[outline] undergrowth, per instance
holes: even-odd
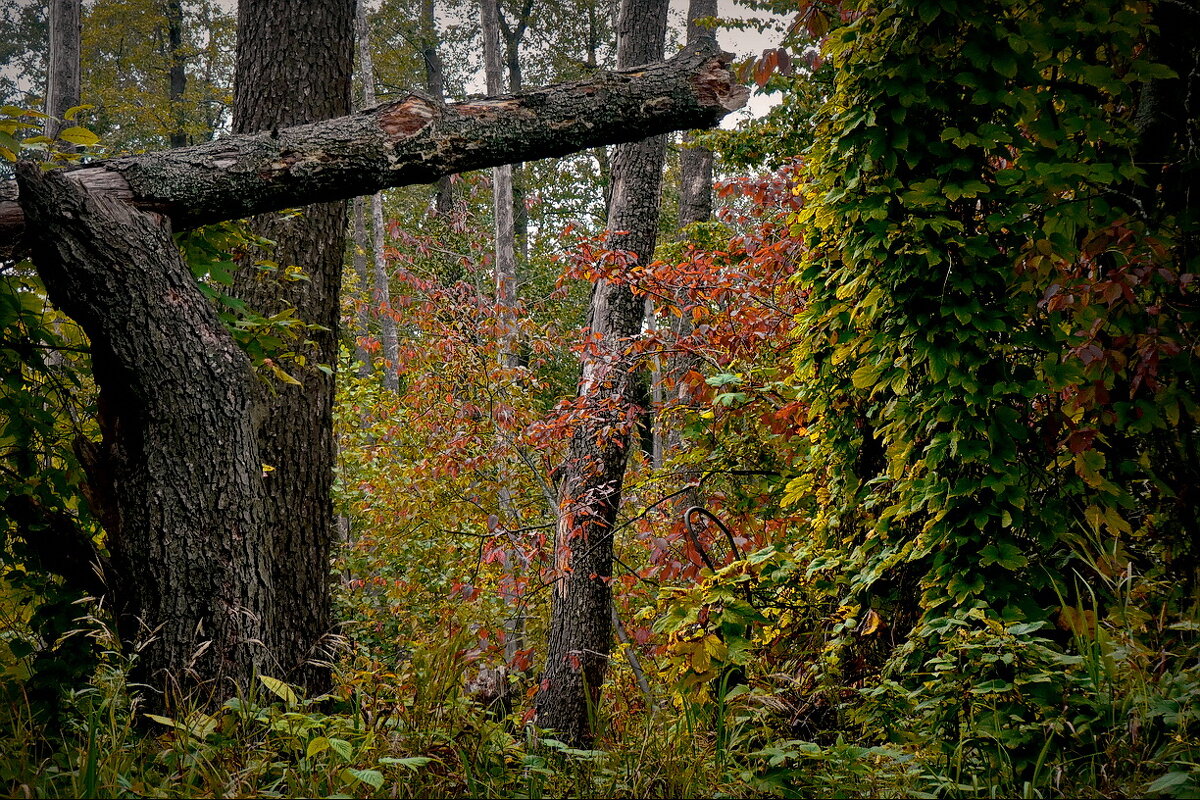
[[[476,665],[467,629],[396,652],[387,664],[360,652],[343,658],[331,693],[310,699],[282,681],[263,675],[252,692],[231,698],[211,713],[181,707],[162,715],[145,714],[113,635],[93,617],[75,634],[95,637],[104,657],[85,687],[65,693],[53,718],[24,693],[25,679],[7,678],[0,720],[0,792],[11,797],[1048,797],[1196,796],[1200,791],[1200,746],[1195,735],[1200,697],[1200,653],[1193,626],[1164,608],[1149,618],[1130,602],[1099,619],[1092,609],[1075,608],[1079,625],[1070,632],[994,624],[948,631],[939,655],[927,661],[919,675],[878,675],[849,689],[813,679],[813,660],[768,625],[747,646],[752,655],[733,679],[698,684],[691,666],[653,674],[652,702],[643,697],[628,670],[616,667],[595,750],[575,750],[528,723],[529,693],[520,693],[509,715],[484,710],[464,688]],[[1117,581],[1130,601],[1146,588],[1128,574]],[[994,679],[994,661],[1011,665],[1013,680],[1003,686]],[[721,575],[706,574],[704,591],[720,593]],[[769,576],[753,586],[760,593],[769,587]]]

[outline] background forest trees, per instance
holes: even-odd
[[[336,369],[335,609],[342,639],[328,696],[266,676],[219,710],[178,707],[144,738],[127,732],[126,657],[103,652],[106,611],[72,603],[88,585],[90,549],[112,546],[103,536],[66,548],[75,527],[99,534],[70,443],[80,433],[93,439],[88,341],[53,308],[28,268],[5,263],[3,299],[5,580],[4,685],[17,710],[2,723],[16,746],[54,739],[43,764],[0,751],[0,776],[62,795],[120,786],[244,795],[679,796],[1191,796],[1197,790],[1196,422],[1196,79],[1195,10],[1175,2],[813,2],[744,4],[779,11],[778,46],[734,65],[745,81],[773,90],[781,103],[750,125],[667,140],[656,224],[645,213],[622,218],[622,156],[604,147],[517,168],[513,201],[489,172],[380,194],[383,242],[358,247],[386,278],[386,295],[348,270],[336,356],[315,363]],[[413,1],[372,4],[363,16],[373,69],[359,74],[383,101],[418,85],[454,98],[483,90],[481,3]],[[237,256],[258,249],[259,273],[312,280],[241,226],[226,225],[178,240],[201,286],[253,364],[262,399],[308,392],[317,330],[290,307],[242,308],[224,284]],[[489,3],[509,87],[583,77],[618,58],[617,2]],[[154,107],[123,118],[101,106],[78,116],[109,148],[168,145],[183,127],[204,138],[198,118],[207,46],[221,37],[200,22],[205,3],[181,3],[187,86],[172,106],[171,8],[165,2],[138,15]],[[497,203],[513,212],[515,291],[497,257]],[[603,297],[617,292],[630,312],[618,338],[606,339]],[[588,614],[554,614],[565,586],[600,597]],[[615,367],[621,390],[598,405],[587,376]],[[668,46],[699,35],[678,3],[667,23]],[[14,41],[38,42],[39,17],[14,14]],[[578,466],[607,447],[613,457],[603,481]],[[582,541],[568,530],[619,493]],[[711,215],[704,211],[704,152],[715,160]],[[653,255],[621,242],[659,230]],[[740,29],[728,21],[714,29],[727,48]],[[692,18],[712,15],[712,3],[692,2]]]

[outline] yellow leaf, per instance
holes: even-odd
[[[298,703],[299,699],[294,690],[281,680],[269,676],[259,675],[259,680],[273,693],[290,705]]]
[[[77,126],[73,126],[64,129],[58,133],[58,138],[71,143],[84,146],[90,146],[94,145],[100,141],[100,137],[85,128]]]

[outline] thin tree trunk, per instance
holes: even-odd
[[[49,50],[45,113],[50,116],[45,120],[43,134],[54,139],[63,127],[62,119],[67,110],[80,104],[81,66],[80,60],[81,46],[81,0],[49,0]]]
[[[635,649],[635,644],[630,638],[620,620],[615,605],[611,605],[611,621],[618,640],[621,644],[626,646],[626,658],[631,670],[648,706],[653,707],[657,706],[640,660]]]
[[[380,331],[383,354],[383,384],[386,389],[398,391],[398,345],[397,324],[390,305],[390,280],[387,270],[385,249],[386,243],[382,193],[377,193],[371,197],[372,243],[372,303],[380,321]],[[376,104],[374,67],[370,48],[369,31],[365,2],[359,1],[356,20],[363,107],[372,109]]]
[[[352,216],[354,227],[353,253],[352,261],[357,281],[357,296],[355,316],[355,359],[359,365],[359,377],[366,378],[371,374],[372,357],[364,342],[370,335],[370,315],[369,304],[371,280],[371,270],[368,264],[368,254],[371,250],[371,243],[368,236],[366,218],[367,214],[365,198],[356,196],[352,203]]]
[[[685,133],[680,160],[680,193],[679,224],[681,229],[693,224],[710,221],[712,212],[713,154],[711,150],[693,145],[691,133]],[[679,351],[668,362],[669,381],[675,386],[675,402],[680,405],[689,405],[694,399],[683,377],[690,371],[699,370],[700,365],[695,356]],[[689,44],[705,39],[716,42],[713,29],[699,25],[698,20],[717,16],[717,0],[689,0],[687,35]],[[657,437],[663,450],[677,449],[683,445],[679,427],[670,427],[664,431],[660,422],[656,429]],[[686,311],[673,320],[676,341],[688,338],[692,333],[692,316]],[[680,499],[679,508],[684,509],[701,503],[695,493],[688,493]],[[681,307],[686,309],[688,297],[680,296],[675,299]],[[697,476],[689,475],[686,479],[691,480]]]
[[[608,147],[601,146],[593,149],[593,154],[597,163],[597,173],[601,189],[605,211],[611,206],[611,168]],[[600,43],[600,27],[595,4],[588,5],[588,35],[585,64],[593,70],[598,68],[598,51]]]
[[[679,226],[684,229],[693,224],[709,222],[712,212],[713,151],[691,144],[691,133],[685,133],[680,162],[680,193]],[[668,382],[674,386],[674,403],[681,407],[693,404],[696,399],[686,378],[689,372],[702,370],[703,365],[694,353],[679,346],[667,361]],[[704,40],[715,43],[715,30],[698,24],[698,20],[717,16],[717,0],[689,0],[687,35],[689,45]],[[687,489],[676,500],[675,509],[683,526],[688,526],[687,509],[704,504],[699,489],[700,472],[691,468],[683,470],[679,477]],[[683,312],[673,320],[675,342],[680,342],[691,336],[693,332],[689,293],[685,290],[674,299]],[[664,453],[682,448],[684,441],[678,426],[665,427],[660,420],[656,426],[656,444]]]
[[[118,630],[123,640],[138,651],[133,678],[159,691],[174,689],[218,699],[247,688],[254,674],[272,664],[264,643],[276,623],[273,614],[269,538],[263,515],[265,495],[260,459],[250,415],[252,374],[248,361],[197,286],[163,219],[106,197],[93,195],[62,175],[25,164],[18,169],[23,201],[31,222],[35,263],[51,300],[79,323],[93,343],[94,374],[100,393],[102,443],[85,460],[95,509],[105,525]],[[161,708],[161,695],[151,703]]]
[[[422,0],[422,36],[423,40],[422,55],[426,77],[426,87],[431,97],[439,101],[445,101],[444,85],[444,72],[438,49],[439,40],[435,9],[435,0]],[[450,177],[446,175],[436,179],[435,212],[439,217],[448,217],[453,207],[453,191]]]
[[[510,374],[519,367],[516,319],[516,297],[517,275],[515,244],[513,165],[503,165],[493,169],[493,200],[495,252],[494,256],[495,302],[498,318],[498,357],[501,374]],[[486,91],[490,97],[504,94],[502,63],[499,47],[501,24],[499,0],[480,0]],[[498,497],[500,524],[509,529],[519,527],[512,501],[512,476],[505,457],[501,456]],[[514,611],[506,621],[506,639],[505,655],[510,664],[518,651],[524,649],[526,620],[522,598],[517,597]],[[518,542],[513,542],[515,554],[525,568],[525,556]],[[503,445],[498,420],[496,424],[498,451]]]
[[[706,222],[711,218],[712,208],[713,154],[711,150],[693,145],[691,133],[684,133],[684,145],[680,158],[680,171],[681,175],[679,220],[681,228],[693,223]],[[715,33],[713,29],[699,25],[697,21],[717,16],[717,0],[690,0],[688,11],[687,40],[690,45],[703,38],[715,42]]]
[[[332,418],[334,378],[317,367],[336,365],[340,291],[345,229],[345,203],[339,202],[312,204],[296,217],[261,216],[252,222],[256,232],[276,242],[270,257],[280,265],[297,265],[307,276],[307,281],[264,280],[252,263],[241,268],[235,278],[235,292],[256,310],[269,315],[293,307],[298,318],[317,327],[309,332],[313,345],[298,348],[306,362],[293,372],[303,385],[260,388],[256,400],[262,460],[274,468],[267,481],[267,520],[273,543],[275,586],[280,621],[273,632],[282,675],[312,691],[324,691],[329,682],[325,642],[331,631],[331,557],[336,534],[331,494],[334,459]],[[234,130],[239,133],[253,133],[345,115],[350,110],[355,0],[309,0],[303,4],[278,0],[241,0],[238,7],[239,37],[235,84]]]
[[[185,129],[186,117],[184,110],[183,100],[186,89],[186,64],[183,53],[183,13],[181,0],[166,0],[166,14],[168,26],[169,84],[169,99],[173,126],[169,139],[171,148],[185,147],[188,143],[188,137]]]
[[[612,645],[611,590],[613,531],[620,504],[625,465],[631,438],[629,414],[637,392],[635,366],[629,347],[641,331],[645,306],[628,285],[602,281],[594,287],[591,306],[592,332],[597,348],[585,352],[579,395],[587,400],[588,414],[578,422],[569,445],[567,460],[560,469],[559,514],[555,546],[556,580],[553,593],[548,655],[537,702],[538,724],[556,730],[570,742],[583,745],[595,738],[594,719]],[[637,264],[648,264],[656,243],[665,139],[660,135],[616,149],[607,248],[634,253]],[[628,68],[662,58],[669,0],[623,0],[618,28],[618,68]]]
[[[495,279],[497,304],[509,310],[515,305],[516,267],[514,240],[512,165],[502,165],[493,169],[493,203],[495,223]],[[499,45],[500,28],[499,17],[499,0],[481,0],[481,10],[486,89],[489,96],[496,97],[504,94],[502,67]],[[511,333],[505,333],[502,338],[502,350],[514,351]]]
[[[520,47],[532,16],[535,0],[524,0],[513,26],[509,25],[497,0],[496,22],[505,46],[504,60],[508,75],[508,92],[516,94],[523,90],[523,76],[520,57]],[[528,256],[528,211],[526,207],[526,198],[523,163],[510,164],[511,201],[513,221],[514,252],[524,263]],[[496,94],[502,92],[497,79]],[[495,68],[498,73],[501,67],[498,63]],[[489,95],[494,93],[489,88]]]

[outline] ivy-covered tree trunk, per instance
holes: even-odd
[[[306,280],[283,280],[261,273],[253,263],[244,263],[235,278],[235,292],[253,309],[268,316],[290,308],[309,327],[305,335],[312,342],[295,348],[305,358],[286,365],[301,385],[260,386],[255,402],[262,461],[273,468],[267,480],[266,522],[270,531],[279,621],[272,632],[281,675],[315,692],[328,686],[326,643],[331,630],[330,560],[336,535],[331,495],[334,460],[332,416],[340,294],[346,215],[343,201],[310,205],[294,217],[262,216],[252,222],[255,231],[276,243],[267,256],[282,268],[295,265],[305,273]],[[355,0],[313,0],[301,4],[274,0],[241,0],[239,7],[239,40],[235,82],[234,131],[252,133],[346,115],[350,111]]]
[[[973,699],[986,693],[988,709],[1005,709],[1012,726],[1034,724],[1025,687],[1043,681],[1043,697],[1075,691],[1081,684],[1039,660],[991,661],[963,656],[978,651],[1036,653],[1059,627],[1099,640],[1112,620],[1107,612],[1127,605],[1129,587],[1112,575],[1172,587],[1183,607],[1195,608],[1197,388],[1197,197],[1196,13],[1187,3],[1096,0],[1068,5],[1040,0],[935,3],[894,0],[832,32],[825,52],[838,71],[806,157],[805,207],[795,220],[809,245],[798,268],[806,294],[795,345],[799,399],[808,404],[809,465],[816,491],[813,531],[839,559],[832,572],[847,611],[827,652],[858,679],[883,666],[912,683],[913,724],[947,729],[951,744],[982,736]],[[884,618],[903,647],[881,647],[867,660],[859,620]],[[999,756],[1019,782],[1039,772],[1007,744]],[[936,666],[919,684],[907,668]]]
[[[560,467],[559,510],[555,546],[555,577],[547,658],[537,702],[538,725],[555,730],[575,745],[589,743],[595,735],[593,721],[612,646],[611,578],[613,558],[613,530],[619,508],[637,392],[633,340],[640,334],[645,305],[626,283],[602,281],[594,286],[590,314],[594,347],[585,351],[579,395],[586,402],[570,443],[566,462]],[[657,232],[666,137],[658,136],[618,147],[613,160],[613,188],[605,249],[627,251],[635,256],[634,264],[646,264],[653,255]],[[668,0],[623,0],[618,27],[618,69],[659,60],[663,56]]]
[[[61,172],[42,172],[36,165],[22,164],[18,172],[24,209],[29,218],[34,259],[51,300],[78,322],[91,339],[103,441],[86,459],[93,509],[104,524],[111,561],[107,578],[121,638],[136,649],[134,679],[156,690],[211,691],[221,697],[247,687],[254,673],[269,663],[266,639],[275,624],[262,468],[250,415],[251,366],[197,286],[162,218],[86,191]]]

